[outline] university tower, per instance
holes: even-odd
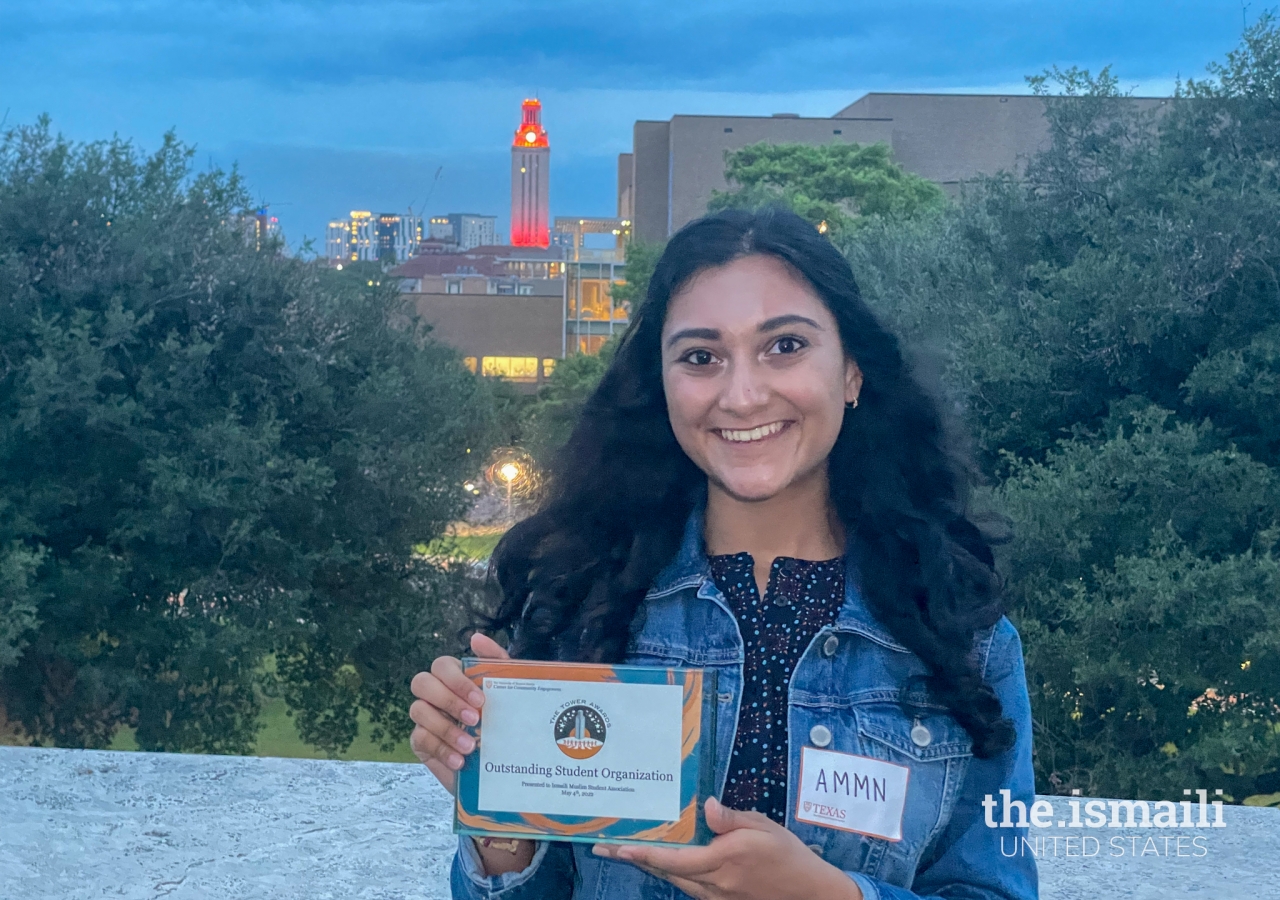
[[[527,247],[546,247],[550,244],[549,211],[549,144],[546,132],[540,121],[541,103],[536,99],[526,99],[522,105],[522,121],[514,136],[512,156],[511,245]]]

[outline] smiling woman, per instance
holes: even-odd
[[[487,628],[510,633],[515,657],[709,668],[718,678],[716,797],[706,800],[706,819],[717,836],[707,847],[595,846],[539,841],[476,844],[464,837],[454,864],[454,897],[696,898],[908,898],[938,894],[1017,900],[1038,896],[1034,858],[1000,851],[1025,836],[1026,826],[992,827],[986,797],[1033,802],[1030,713],[1019,635],[1002,612],[990,547],[967,513],[967,463],[951,444],[938,402],[919,384],[891,335],[863,303],[846,260],[809,223],[786,211],[727,211],[693,222],[672,238],[655,268],[648,295],[550,475],[548,498],[538,513],[513,527],[494,550],[503,603]],[[479,722],[484,699],[450,657],[414,680],[414,750],[447,788],[476,743],[457,726]],[[471,647],[480,657],[507,655],[492,639],[477,634]],[[849,802],[850,784],[868,786],[870,803]]]

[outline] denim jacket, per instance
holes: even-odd
[[[786,828],[857,884],[866,900],[895,900],[939,896],[991,900],[1032,900],[1039,897],[1035,857],[1020,852],[1027,827],[987,827],[981,803],[989,795],[997,801],[996,822],[1005,808],[1002,790],[1029,809],[1034,799],[1030,709],[1019,633],[1006,617],[976,637],[975,647],[981,670],[1018,732],[1014,746],[986,761],[972,756],[969,734],[921,686],[925,665],[872,617],[858,590],[855,570],[846,569],[844,602],[834,625],[818,632],[796,665],[789,688],[789,772],[798,772],[801,750],[807,745],[884,760],[910,768],[901,840],[893,841],[794,821],[797,785],[791,777]],[[626,663],[662,666],[691,666],[718,669],[717,796],[723,792],[736,730],[743,677],[744,646],[736,621],[711,575],[703,543],[703,509],[699,506],[689,517],[680,550],[654,581],[636,617]],[[626,862],[593,856],[590,844],[541,841],[528,868],[486,878],[470,838],[463,837],[453,863],[451,881],[454,900],[562,900],[677,900],[686,894]],[[917,722],[930,731],[923,747],[910,735]]]

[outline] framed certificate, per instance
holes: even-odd
[[[486,693],[480,726],[468,729],[479,744],[458,774],[454,831],[466,834],[613,843],[644,842],[684,845],[707,843],[712,836],[704,817],[702,802],[712,789],[715,733],[715,672],[703,669],[464,659],[464,672]]]

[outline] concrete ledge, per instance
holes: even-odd
[[[448,872],[455,843],[448,798],[424,768],[414,765],[0,747],[0,896],[5,900],[79,900],[83,898],[218,898],[432,900],[449,897]],[[1280,897],[1280,810],[1227,806],[1223,828],[1033,828],[1044,900],[1167,900],[1189,896],[1212,900],[1263,900]],[[1050,798],[1057,821],[1071,815],[1065,797]]]

